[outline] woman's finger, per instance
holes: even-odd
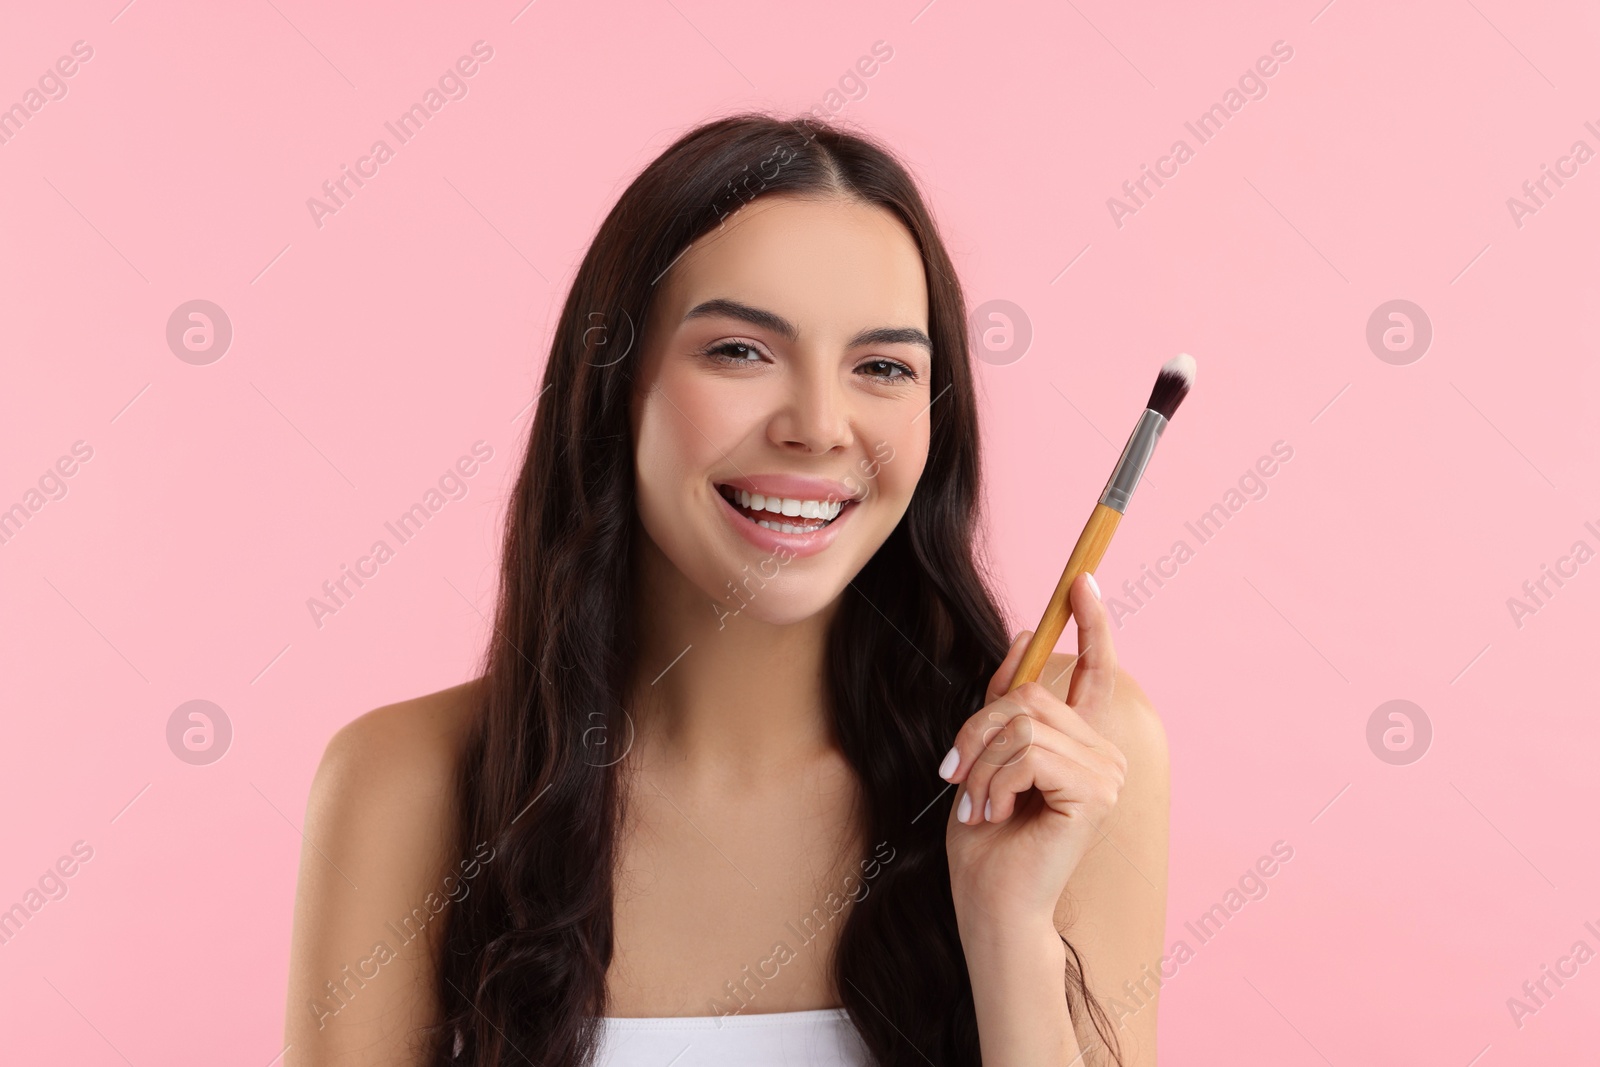
[[[1073,708],[1109,703],[1114,690],[1118,663],[1110,626],[1109,613],[1100,598],[1098,588],[1091,574],[1086,572],[1073,582],[1069,595],[1077,628],[1078,656],[1074,665],[1066,702]]]
[[[1032,772],[1019,778],[1015,769],[1031,765],[1042,758],[1059,761],[1088,773],[1110,775],[1120,779],[1122,769],[1101,751],[1062,733],[1026,714],[1017,714],[996,733],[970,769],[963,786],[963,798],[957,801],[957,820],[970,824],[977,824],[1003,814],[1008,816],[1014,805],[1013,799],[995,800],[995,811],[985,808],[993,796],[996,782],[1011,782],[1016,793],[1030,786],[1014,784],[1028,779]]]
[[[984,821],[984,804],[989,795],[989,783],[999,772],[1024,760],[1036,749],[1043,748],[1077,757],[1088,752],[1088,747],[1057,731],[1025,712],[1018,712],[1007,698],[991,706],[1000,725],[988,730],[984,746],[965,770],[962,795],[971,798],[972,807],[964,808],[961,798],[957,799],[958,820],[975,824]],[[964,817],[960,814],[964,809],[970,813]]]
[[[1026,683],[1007,695],[1005,699],[1015,704],[1017,710],[1092,748],[1103,748],[1107,743],[1105,738],[1097,731],[1074,709],[1041,682]]]
[[[1075,807],[1078,814],[1109,812],[1114,806],[1125,778],[1120,766],[1103,758],[1100,753],[1083,749],[1064,754],[1036,744],[1026,757],[999,769],[989,781],[983,807],[988,822],[997,823],[1007,820],[1014,814],[1020,796],[1031,789],[1038,789],[1050,808],[1066,815]]]
[[[959,729],[953,745],[938,770],[941,777],[950,782],[962,783],[978,764],[1002,765],[1012,757],[1012,750],[992,743],[1015,717],[1031,718],[1091,748],[1105,750],[1109,743],[1074,710],[1040,682],[1029,682],[997,698],[974,714]]]
[[[981,747],[973,760],[963,760],[965,774],[960,794],[956,802],[956,819],[961,822],[975,824],[983,822],[989,782],[1003,766],[1021,760],[1047,727],[1019,709],[1009,698],[1003,698],[984,710],[993,728],[985,728]],[[967,726],[961,732],[967,735]]]

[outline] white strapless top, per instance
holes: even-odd
[[[600,1067],[869,1067],[870,1060],[865,1046],[843,1007],[778,1013],[696,1017],[623,1018],[605,1017],[597,1062]]]

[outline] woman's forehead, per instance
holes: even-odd
[[[892,325],[927,328],[928,304],[924,266],[915,241],[903,224],[887,209],[852,199],[815,200],[771,195],[750,203],[692,244],[668,272],[660,309],[667,317],[663,325],[676,330],[700,306],[722,300],[773,312],[802,332],[853,333],[863,328]]]

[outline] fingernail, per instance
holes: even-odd
[[[992,821],[992,799],[986,799],[984,813],[984,821]]]
[[[957,816],[958,822],[966,823],[970,815],[972,806],[970,796],[970,794],[964,794],[957,808]]]
[[[1097,583],[1092,573],[1086,573],[1087,581],[1092,592],[1097,600],[1101,600],[1101,594]]]
[[[948,781],[958,768],[960,760],[958,748],[952,747],[939,766],[938,772],[940,777]]]

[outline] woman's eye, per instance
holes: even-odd
[[[866,371],[868,375],[890,381],[907,380],[915,380],[917,374],[908,366],[895,360],[885,359],[876,359],[861,365],[858,369]]]
[[[731,363],[751,363],[760,362],[762,358],[761,352],[753,346],[739,341],[725,341],[714,345],[705,350],[707,355],[722,362]]]
[[[702,351],[705,356],[717,362],[729,365],[751,365],[764,362],[766,358],[762,350],[752,344],[736,340],[726,340],[712,345]],[[917,379],[916,372],[909,366],[894,359],[878,358],[867,362],[857,367],[857,372],[885,381],[900,382],[911,382]]]

